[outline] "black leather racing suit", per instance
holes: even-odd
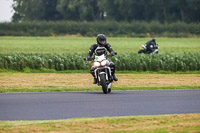
[[[155,39],[153,39],[149,41],[145,44],[147,48],[146,52],[149,53],[155,52],[153,51],[156,49],[158,49],[158,46],[156,44]]]
[[[105,47],[107,50],[107,52],[108,50],[112,57],[115,53],[110,44],[108,43],[107,43],[104,45],[93,44],[90,48],[88,55],[87,59],[88,57],[88,61],[92,56],[94,52],[95,54],[95,50],[99,47]],[[110,60],[109,59],[110,65],[109,67],[111,68],[111,74],[114,75],[115,73],[115,64]],[[95,76],[94,72],[95,68],[92,66],[90,70],[90,74],[91,73],[94,78]]]

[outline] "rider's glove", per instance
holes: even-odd
[[[111,51],[110,55],[113,56],[115,55],[115,52],[113,51]]]

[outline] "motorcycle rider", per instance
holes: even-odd
[[[153,52],[155,48],[156,50],[158,48],[156,44],[156,42],[154,38],[153,37],[151,41],[150,39],[150,41],[146,43],[147,49],[147,51]]]
[[[97,43],[92,45],[89,50],[89,51],[88,55],[87,60],[90,61],[93,54],[94,53],[96,54],[95,50],[99,47],[103,47],[107,49],[108,52],[109,50],[110,55],[113,56],[115,55],[115,53],[110,44],[108,42],[107,44],[106,37],[104,34],[98,34],[97,37]],[[111,73],[113,77],[114,82],[115,81],[118,81],[117,77],[115,75],[115,64],[110,60],[108,60],[110,65],[109,66],[111,69]],[[93,84],[96,84],[97,83],[97,79],[95,78],[95,74],[94,72],[95,68],[93,65],[90,70],[90,72],[94,78],[94,80]]]
[[[153,37],[152,40],[151,40],[144,44],[146,47],[146,48],[147,49],[138,51],[139,55],[141,52],[142,54],[144,50],[144,53],[148,54],[156,52],[157,54],[158,52],[158,44],[157,46],[156,41]],[[156,51],[155,52],[155,50],[156,50]]]

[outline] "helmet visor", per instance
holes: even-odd
[[[106,40],[104,39],[99,39],[99,42],[102,44],[106,44]]]

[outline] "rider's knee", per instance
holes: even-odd
[[[90,73],[93,73],[95,69],[95,67],[93,65],[90,70]]]
[[[110,62],[110,67],[115,67],[115,64],[112,62]]]

